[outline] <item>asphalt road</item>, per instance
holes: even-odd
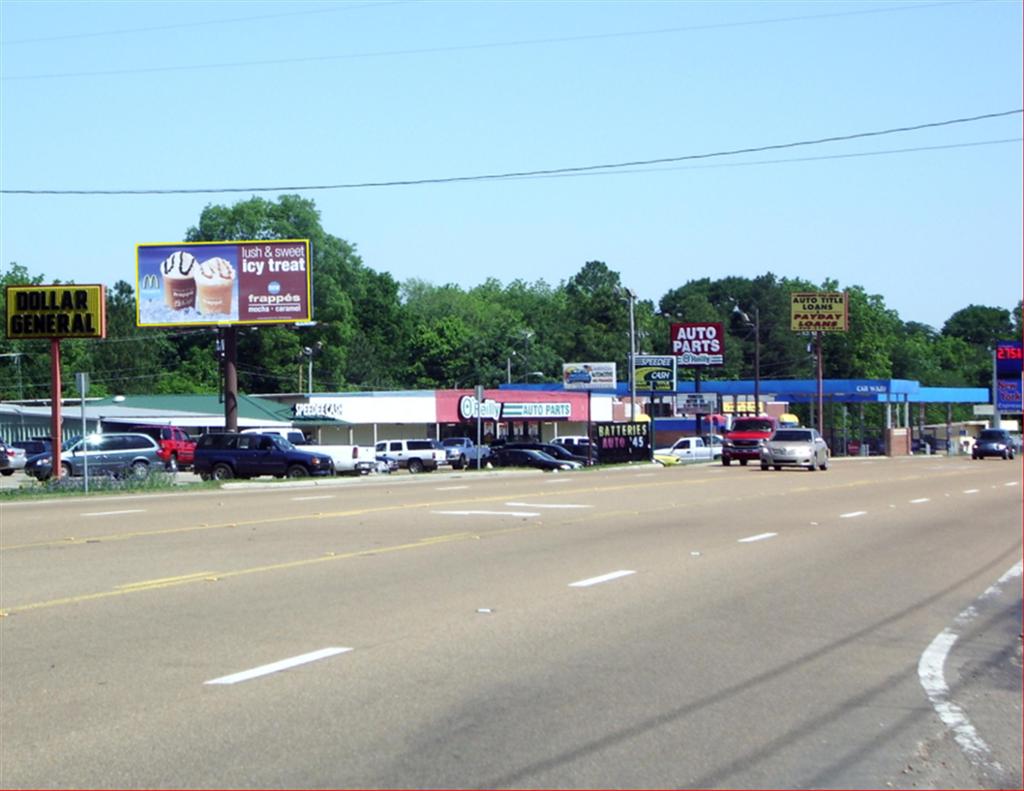
[[[21,787],[584,787],[1005,787],[1020,783],[1021,463],[916,457],[836,461],[828,472],[763,472],[753,466],[642,467],[569,473],[453,473],[289,485],[236,485],[223,491],[3,504],[0,520],[0,787]],[[948,692],[922,681],[922,658],[943,634],[954,635],[939,663]],[[939,710],[959,712],[978,742],[966,748]]]

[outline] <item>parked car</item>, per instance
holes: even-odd
[[[761,446],[760,455],[761,470],[767,471],[770,467],[780,471],[783,466],[805,466],[811,471],[829,469],[829,450],[827,444],[815,428],[780,428]]]
[[[564,471],[576,469],[580,469],[583,465],[578,462],[561,459],[557,459],[542,451],[522,448],[509,447],[507,445],[493,451],[492,459],[498,466],[529,467],[540,469],[546,471]]]
[[[476,446],[473,440],[466,437],[450,437],[442,440],[449,462],[454,469],[461,469],[468,466],[475,466],[478,459],[483,463],[490,453],[490,449],[486,446]]]
[[[0,474],[7,476],[11,476],[16,470],[23,469],[26,465],[26,454],[25,450],[12,444],[8,444],[0,440],[0,448],[4,458],[0,463]]]
[[[21,447],[25,452],[26,458],[30,459],[34,456],[44,453],[48,453],[52,448],[52,440],[48,437],[39,437],[26,440],[19,440],[9,443],[15,447]]]
[[[971,451],[972,459],[978,460],[990,456],[998,457],[1007,460],[1012,460],[1015,456],[1015,444],[1011,435],[1008,431],[1001,429],[983,429],[975,440]]]
[[[507,442],[501,449],[520,449],[537,450],[547,454],[556,459],[566,461],[575,462],[583,466],[589,466],[594,463],[585,456],[581,456],[574,453],[564,446],[552,443],[517,441],[515,442]]]
[[[351,473],[364,474],[374,470],[376,464],[373,449],[366,449],[356,445],[327,444],[322,446],[309,438],[300,430],[293,428],[269,427],[267,428],[248,428],[240,431],[244,434],[273,434],[284,438],[298,449],[330,456],[334,467],[334,473],[338,475]]]
[[[131,427],[132,432],[143,433],[151,437],[158,443],[160,450],[160,457],[167,469],[173,471],[180,469],[186,469],[192,466],[196,441],[182,429],[171,425],[140,425]]]
[[[393,457],[398,463],[400,467],[407,469],[411,473],[418,473],[424,471],[433,471],[447,461],[446,452],[442,449],[435,446],[435,441],[428,439],[401,439],[397,440],[385,440],[376,443],[375,450],[377,456],[386,455]]]
[[[703,434],[701,438],[706,446],[710,447],[712,451],[712,455],[713,459],[720,459],[723,453],[724,437],[718,434]]]
[[[300,449],[279,435],[273,434],[223,432],[205,434],[199,438],[195,453],[194,470],[205,480],[224,480],[234,478],[249,478],[267,475],[294,478],[335,474],[331,456]]]
[[[146,478],[152,470],[163,468],[163,462],[159,454],[160,448],[154,439],[146,434],[113,432],[92,435],[67,441],[62,448],[61,457],[62,476],[84,476],[87,466],[89,475],[106,475],[116,477]],[[34,457],[26,466],[26,473],[40,480],[46,480],[52,476],[53,453],[47,452]]]
[[[683,437],[678,439],[669,447],[665,447],[653,450],[656,461],[659,457],[674,456],[680,461],[687,462],[712,461],[714,457],[713,449],[706,445],[702,437]]]
[[[588,436],[571,435],[567,435],[554,438],[551,442],[566,448],[575,455],[590,458],[595,464],[600,462],[597,445],[592,444]]]

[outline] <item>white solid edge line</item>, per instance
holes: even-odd
[[[630,575],[635,574],[635,570],[619,570],[610,573],[570,583],[568,587],[587,587]]]
[[[351,647],[330,647],[240,672],[204,682],[205,685],[229,685],[278,672],[332,656],[352,651]]]
[[[866,511],[856,511],[840,514],[840,518],[851,518],[861,516],[866,514]]]
[[[748,537],[744,538],[738,540],[738,543],[746,543],[758,541],[767,539],[778,535],[778,533],[773,532],[769,532]]]
[[[950,700],[950,691],[944,676],[944,664],[959,635],[948,627],[935,637],[921,656],[918,667],[919,680],[926,694],[943,723],[952,731],[955,740],[972,762],[998,772],[1002,772],[1002,766],[992,758],[990,748],[980,736],[961,708]],[[1018,562],[982,594],[979,599],[989,598],[1000,593],[1000,587],[1007,581],[1022,574],[1024,562]],[[972,604],[959,614],[955,620],[957,625],[964,625],[977,616],[977,611]]]
[[[118,510],[98,512],[81,513],[80,516],[86,517],[87,516],[100,516],[117,515],[139,513],[144,513],[146,509],[132,509],[128,510]]]

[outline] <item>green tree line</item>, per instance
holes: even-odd
[[[494,386],[503,382],[559,381],[563,362],[610,361],[626,372],[629,347],[629,307],[621,274],[602,261],[586,261],[575,275],[560,283],[488,280],[472,288],[413,279],[402,283],[365,265],[351,244],[324,231],[314,201],[288,194],[273,201],[255,197],[230,206],[208,205],[184,239],[191,242],[240,239],[309,238],[313,247],[314,327],[275,325],[239,328],[239,385],[245,393],[291,392],[308,389],[306,347],[313,349],[313,390],[333,391]],[[902,320],[879,295],[829,279],[819,283],[767,274],[754,278],[697,278],[665,293],[657,303],[640,299],[633,304],[638,352],[656,354],[669,352],[669,325],[674,321],[721,321],[726,327],[726,364],[711,374],[716,379],[753,378],[755,348],[753,317],[759,318],[761,378],[812,378],[816,371],[807,336],[790,331],[790,293],[796,291],[845,291],[849,293],[850,332],[827,334],[824,339],[824,376],[831,378],[904,378],[932,386],[990,386],[991,348],[996,340],[1021,337],[1021,302],[1012,310],[971,304],[951,315],[941,329]],[[221,383],[214,328],[137,328],[134,287],[123,279],[107,290],[108,333],[106,340],[69,340],[62,343],[65,395],[74,395],[68,372],[87,371],[91,376],[91,395],[218,392]],[[0,340],[0,400],[49,397],[49,344],[45,341],[14,341]],[[0,278],[2,285],[50,283],[45,276],[12,262]]]

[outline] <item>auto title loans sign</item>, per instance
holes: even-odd
[[[54,338],[104,338],[106,334],[105,288],[101,285],[60,285],[34,286],[8,286],[6,290],[6,327],[7,337],[12,340]]]
[[[719,322],[691,322],[687,323],[672,323],[671,328],[671,353],[677,357],[679,366],[719,366],[724,364],[724,339],[723,324]]]
[[[848,301],[846,292],[799,292],[791,294],[791,330],[807,332],[844,332],[848,330]]]

